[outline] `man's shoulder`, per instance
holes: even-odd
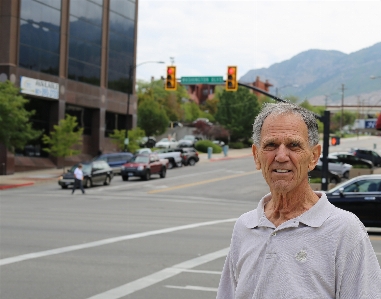
[[[258,217],[258,213],[257,209],[254,209],[243,214],[238,218],[236,222],[236,226],[238,227],[242,226],[248,228],[253,228],[258,225],[258,221],[259,221]]]

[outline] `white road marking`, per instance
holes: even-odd
[[[377,252],[375,252],[376,255],[380,255],[381,257],[381,253]]]
[[[188,269],[190,270],[184,270],[183,272],[197,273],[206,274],[213,274],[220,275],[223,273],[220,271],[216,271],[200,270],[192,270]]]
[[[216,288],[205,287],[195,286],[187,286],[183,287],[179,286],[166,285],[164,286],[168,288],[181,289],[186,290],[190,290],[207,291],[216,292],[219,290]]]
[[[13,257],[5,258],[0,260],[0,266],[14,263],[37,258],[59,254],[83,249],[96,247],[123,241],[140,238],[156,235],[168,233],[205,226],[212,225],[229,222],[235,222],[238,218],[230,218],[232,219],[227,219],[204,222],[190,224],[162,229],[150,231],[128,235],[106,239],[101,240],[82,244],[69,246],[50,250],[43,251],[21,255]]]
[[[166,279],[172,277],[185,271],[219,258],[225,257],[228,254],[229,248],[224,248],[224,249],[192,259],[162,270],[147,276],[141,278],[126,284],[118,287],[96,295],[87,299],[118,299],[148,287]]]

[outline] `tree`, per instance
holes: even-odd
[[[44,150],[52,155],[52,156],[66,158],[80,153],[81,151],[73,149],[73,146],[82,144],[82,140],[83,128],[78,128],[77,117],[66,114],[65,119],[61,119],[58,125],[54,125],[54,131],[50,132],[50,136],[43,134],[42,140],[48,147],[42,149]]]
[[[42,132],[33,129],[32,125],[29,121],[30,117],[34,114],[34,111],[28,112],[23,106],[29,101],[25,99],[19,94],[19,90],[9,81],[4,82],[0,82],[0,142],[3,143],[8,150],[13,151],[17,148],[20,149],[24,148],[28,141],[35,139],[41,136]]]
[[[167,116],[165,111],[160,106],[157,102],[151,99],[147,99],[139,105],[138,110],[138,126],[144,130],[147,136],[158,135],[164,133],[169,124],[169,120]]]
[[[252,125],[256,116],[259,112],[260,108],[255,94],[249,92],[247,88],[243,87],[239,87],[237,92],[231,92],[223,91],[221,95],[217,113],[215,117],[218,122],[230,132],[231,141],[248,141],[252,135]]]
[[[128,136],[129,142],[127,146],[129,152],[134,153],[137,149],[141,148],[140,147],[138,143],[139,139],[145,136],[146,135],[145,131],[138,127],[128,131]],[[110,138],[112,138],[112,142],[117,146],[119,150],[123,150],[124,146],[125,136],[125,130],[120,130],[114,129],[114,133],[110,134]]]
[[[184,113],[185,115],[184,120],[188,122],[194,121],[195,120],[200,117],[201,111],[199,107],[195,102],[191,101],[188,102],[183,104]]]
[[[349,125],[353,125],[354,122],[356,118],[356,114],[353,112],[348,111],[344,110],[343,112],[342,123],[341,122],[341,112],[335,113],[332,118],[331,123],[331,129],[334,131],[340,130],[340,124],[342,124],[342,127]]]

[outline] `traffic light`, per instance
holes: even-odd
[[[235,66],[228,66],[227,74],[226,87],[226,91],[237,91],[238,87],[237,78],[237,67]]]
[[[331,145],[333,146],[340,145],[340,137],[334,136],[332,137],[331,138]]]
[[[165,82],[165,90],[171,91],[175,91],[177,89],[176,72],[176,67],[174,66],[167,66],[167,74]]]

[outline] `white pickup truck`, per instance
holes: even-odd
[[[181,153],[173,150],[174,149],[161,149],[154,152],[159,156],[160,159],[167,159],[168,161],[168,169],[170,169],[174,167],[182,167],[183,164],[182,161]]]

